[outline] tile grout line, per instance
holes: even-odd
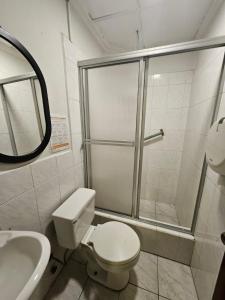
[[[38,204],[36,191],[35,187],[33,174],[32,170],[32,166],[30,165],[29,165],[31,176],[33,187],[34,194],[36,206],[38,218],[39,219],[39,223],[42,234],[43,233],[42,222],[41,224],[41,219],[39,211],[39,207]]]
[[[141,289],[145,291],[153,294],[158,296],[158,294],[157,293],[152,291],[153,290],[148,290],[145,288],[139,286],[130,282],[127,283],[138,288],[139,289]]]
[[[159,263],[159,260],[157,255],[157,276],[158,290],[158,299],[159,297],[159,265],[158,267]]]
[[[198,300],[200,299],[197,291],[197,287],[195,282],[193,273],[191,265],[189,266],[190,268],[191,274],[193,282],[195,288],[196,294]]]

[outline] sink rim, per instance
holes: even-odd
[[[40,233],[31,231],[19,231],[13,230],[7,231],[1,230],[0,233],[0,241],[1,239],[1,235],[4,234],[7,236],[3,238],[7,240],[8,241],[15,239],[13,238],[25,237],[29,237],[35,239],[40,243],[41,249],[40,256],[37,264],[32,274],[20,292],[17,296],[16,300],[24,300],[29,298],[38,284],[47,266],[50,256],[51,249],[49,241],[46,236]]]

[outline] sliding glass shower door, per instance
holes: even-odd
[[[85,127],[85,145],[87,153],[87,166],[88,170],[87,179],[87,185],[97,191],[95,207],[129,215],[132,213],[135,151],[136,124],[139,72],[139,62],[132,62],[132,63],[101,67],[88,69],[84,74],[85,90],[84,112]]]

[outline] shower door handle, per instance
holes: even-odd
[[[156,137],[160,136],[164,136],[164,132],[163,129],[160,129],[160,132],[159,132],[155,134],[150,135],[145,138],[144,137],[144,142],[147,142]]]

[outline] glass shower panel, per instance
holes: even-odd
[[[124,64],[91,69],[88,70],[89,102],[90,132],[90,137],[93,139],[120,140],[130,141],[135,139],[136,120],[137,100],[139,63],[130,63],[128,64]]]
[[[204,146],[207,133],[211,122],[222,64],[223,55],[218,55],[218,49],[212,49],[197,52],[160,57],[149,60],[149,77],[147,91],[145,125],[144,137],[157,133],[163,128],[164,135],[144,141],[141,189],[139,213],[139,217],[183,227],[190,228],[192,223],[205,152]]]
[[[96,190],[96,207],[116,212],[125,213],[123,214],[131,215],[132,203],[133,174],[134,160],[134,148],[130,147],[126,147],[102,145],[91,145],[91,158],[92,184],[92,188]]]
[[[136,125],[137,103],[138,88],[139,66],[139,62],[131,62],[133,63],[122,64],[104,67],[93,68],[88,70],[88,102],[86,108],[88,117],[89,129],[88,137],[90,144],[88,147],[89,155],[89,186],[96,190],[96,206],[99,208],[130,215],[132,211],[132,202],[134,160]]]

